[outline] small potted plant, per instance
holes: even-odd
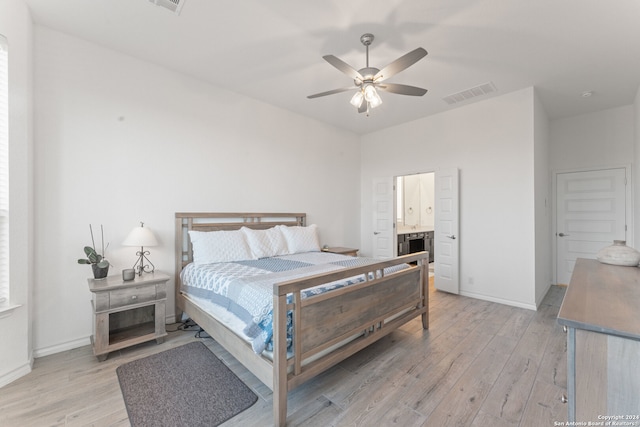
[[[103,227],[101,224],[101,244],[102,254],[96,253],[95,244],[92,226],[89,224],[92,242],[92,246],[84,246],[84,252],[87,258],[82,258],[77,261],[80,264],[91,264],[95,280],[107,277],[110,264],[108,260],[104,256],[105,251]]]

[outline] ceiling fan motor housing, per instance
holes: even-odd
[[[356,79],[354,81],[357,86],[359,86],[363,83],[373,83],[373,79],[374,77],[380,70],[374,67],[366,67],[359,70],[358,71],[363,78],[364,78],[363,81],[358,81],[360,80]]]

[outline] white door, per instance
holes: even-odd
[[[459,294],[459,191],[458,168],[435,171],[435,204],[434,263],[434,285],[437,289],[455,294]]]
[[[558,173],[556,183],[556,284],[568,284],[577,258],[595,259],[599,250],[612,244],[613,240],[626,240],[626,168],[610,169],[584,172]]]
[[[394,221],[394,200],[393,177],[386,178],[375,178],[373,181],[373,223],[372,249],[374,257],[383,258],[390,258],[394,256],[395,239],[395,235],[393,227]]]

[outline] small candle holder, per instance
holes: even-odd
[[[124,281],[129,281],[134,280],[135,276],[135,270],[133,269],[123,269],[122,272],[122,276]]]

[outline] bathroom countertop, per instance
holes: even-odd
[[[428,226],[412,228],[411,226],[399,226],[398,229],[397,234],[403,234],[422,233],[427,232],[434,231],[434,227],[432,226]]]

